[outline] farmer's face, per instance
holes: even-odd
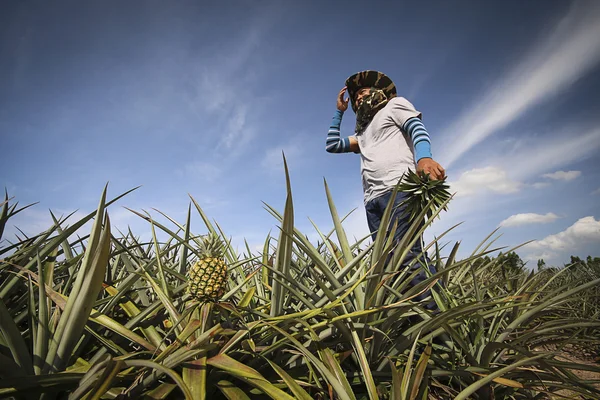
[[[364,88],[362,88],[357,92],[356,97],[356,102],[357,106],[360,106],[364,97],[366,97],[370,92],[370,88],[366,87]]]

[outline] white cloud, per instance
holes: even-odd
[[[450,186],[451,190],[456,192],[456,196],[469,196],[484,191],[490,191],[502,194],[506,194],[518,192],[522,184],[509,178],[505,170],[492,166],[481,168],[476,168],[462,173],[458,181],[450,182]]]
[[[600,193],[600,188],[597,189],[590,194],[594,195],[599,195]]]
[[[578,220],[572,225],[565,230],[556,234],[550,235],[541,240],[535,241],[527,245],[526,248],[535,250],[556,251],[572,250],[579,247],[584,244],[595,242],[600,242],[600,221],[596,220],[593,216],[588,216]]]
[[[541,189],[550,186],[550,183],[546,182],[537,182],[531,185],[536,189]]]
[[[529,262],[531,266],[536,265],[532,263],[534,263],[541,259],[545,261],[547,261],[553,259],[556,255],[556,254],[548,252],[541,252],[543,253],[538,253],[530,254],[523,256],[522,259]]]
[[[519,213],[511,216],[501,222],[498,226],[505,227],[511,227],[529,224],[539,224],[550,223],[554,221],[559,218],[556,214],[552,213],[543,214],[529,213]]]
[[[515,67],[513,71],[491,88],[452,124],[441,136],[448,139],[439,147],[447,149],[441,161],[448,168],[471,148],[489,136],[518,118],[531,107],[560,93],[591,70],[600,60],[600,2],[575,2],[569,13],[559,22],[551,34],[545,35],[542,41],[533,45],[531,53]],[[458,136],[462,137],[460,141],[453,140]]]
[[[557,172],[544,174],[543,177],[555,180],[560,180],[569,181],[575,179],[581,175],[581,171],[555,171]]]

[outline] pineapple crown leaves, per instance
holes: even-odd
[[[202,237],[198,244],[199,244],[198,252],[201,257],[212,257],[219,258],[223,257],[225,250],[225,245],[222,239],[214,232],[211,232],[206,235]]]
[[[430,219],[436,210],[444,204],[451,196],[451,194],[445,180],[431,180],[428,174],[420,175],[409,169],[404,175],[398,184],[398,191],[407,194],[407,197],[402,204],[406,207],[406,212],[412,220],[419,215],[428,205],[432,201],[433,206],[428,209],[426,213],[427,219]],[[447,211],[447,206],[444,206],[443,210]]]

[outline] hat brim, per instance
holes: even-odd
[[[388,98],[394,98],[397,94],[397,90],[392,80],[387,76],[381,72],[373,70],[365,70],[348,77],[345,83],[350,100],[351,106],[353,111],[356,112],[355,96],[360,89],[366,87],[375,87],[382,90]]]

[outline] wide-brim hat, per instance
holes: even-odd
[[[396,88],[392,80],[387,76],[381,72],[373,70],[364,70],[366,71],[359,72],[347,78],[345,85],[347,88],[347,92],[350,98],[351,107],[354,112],[356,112],[355,96],[360,89],[364,87],[375,87],[382,90],[389,99],[390,99],[396,96],[397,92]]]

